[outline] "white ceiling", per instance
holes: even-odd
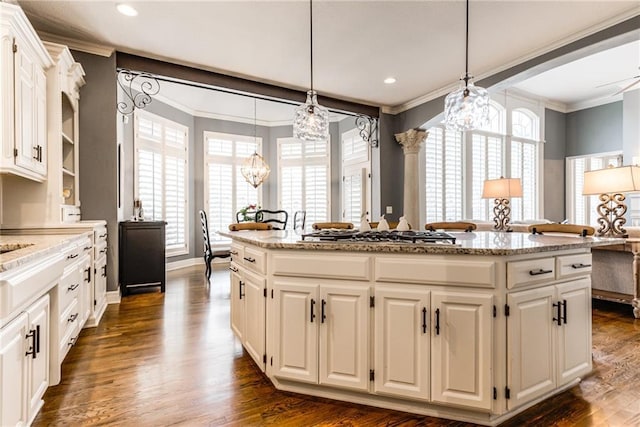
[[[203,1],[129,1],[139,12],[138,17],[126,17],[116,12],[115,1],[66,1],[18,0],[36,28],[47,33],[115,48],[119,50],[302,90],[309,87],[309,3],[305,0],[271,1],[267,0]],[[315,0],[314,5],[314,87],[323,95],[388,107],[397,111],[444,94],[453,89],[464,70],[464,1],[454,0],[437,1]],[[479,79],[639,14],[639,0],[575,0],[557,1],[535,0],[472,0],[470,8],[470,69]],[[566,105],[582,102],[581,94],[591,97],[584,88],[624,79],[638,74],[638,43],[593,62],[566,65],[565,71],[551,71],[517,86],[521,90],[537,94]],[[209,103],[201,98],[188,108],[198,110]],[[393,75],[398,81],[393,85],[385,85],[382,79]]]

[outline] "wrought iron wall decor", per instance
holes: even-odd
[[[370,144],[370,146],[374,148],[378,147],[379,143],[378,130],[378,120],[377,118],[365,115],[357,115],[355,121],[356,125],[363,140]]]
[[[136,108],[141,109],[145,108],[148,104],[152,102],[152,96],[158,94],[160,90],[160,83],[156,77],[147,73],[137,73],[126,69],[122,69],[118,71],[117,82],[127,99],[117,103],[117,110],[124,115],[131,115]]]

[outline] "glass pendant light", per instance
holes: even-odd
[[[256,188],[263,183],[263,182],[268,176],[270,172],[270,168],[262,156],[257,153],[256,149],[253,154],[252,154],[246,159],[241,167],[241,174],[249,184]],[[254,140],[257,148],[257,101],[254,97]]]
[[[487,90],[483,88],[475,86],[473,82],[473,77],[468,73],[469,39],[469,0],[466,0],[466,35],[465,58],[465,75],[461,80],[461,84],[459,88],[446,96],[445,100],[444,123],[447,129],[459,131],[466,131],[475,129],[481,127],[488,122],[489,110],[489,95]]]
[[[310,67],[311,71],[310,76],[310,89],[307,93],[306,103],[296,108],[293,126],[293,136],[304,141],[319,141],[328,139],[329,133],[329,113],[327,109],[319,105],[317,99],[317,93],[313,88],[313,33],[312,0],[310,0]]]

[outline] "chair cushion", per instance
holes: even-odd
[[[252,230],[271,230],[272,228],[271,224],[265,223],[246,222],[244,223],[234,223],[229,225],[229,231]]]

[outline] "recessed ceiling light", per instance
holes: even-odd
[[[385,84],[394,84],[396,82],[396,78],[392,77],[387,77],[384,81]]]
[[[117,10],[122,14],[128,16],[136,16],[138,15],[138,11],[132,6],[127,4],[118,4],[117,6]]]

